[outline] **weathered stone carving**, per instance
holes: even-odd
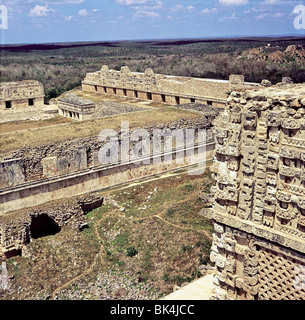
[[[5,110],[7,111],[11,109],[27,108],[27,107],[31,108],[40,107],[44,105],[44,90],[42,85],[40,82],[33,80],[26,80],[18,82],[10,82],[0,83],[0,111]]]
[[[304,172],[305,158],[305,142],[303,112],[300,112],[305,85],[283,84],[257,90],[233,91],[227,100],[225,114],[232,114],[227,122],[215,121],[215,131],[227,132],[224,144],[220,146],[216,142],[214,167],[219,167],[213,176],[217,182],[222,181],[223,190],[215,193],[215,204],[210,211],[205,211],[207,216],[215,221],[218,229],[223,231],[213,240],[213,259],[216,263],[217,271],[213,299],[305,299],[305,283],[301,284],[295,278],[299,270],[305,270],[305,176]],[[238,197],[229,197],[230,190],[225,180],[233,174],[240,184]],[[241,129],[236,130],[237,124]]]

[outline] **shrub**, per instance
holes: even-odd
[[[167,211],[167,216],[170,216],[174,214],[175,213],[175,209],[171,208],[170,207]]]
[[[193,191],[194,190],[194,186],[190,184],[184,186],[182,186],[182,190],[189,192]]]
[[[131,257],[135,256],[138,252],[133,246],[132,247],[128,247],[127,250],[127,256]]]

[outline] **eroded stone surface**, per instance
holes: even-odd
[[[216,183],[214,190],[215,201],[212,210],[202,212],[215,221],[215,230],[211,256],[211,260],[216,264],[218,272],[214,279],[214,299],[303,299],[305,292],[304,278],[305,262],[305,181],[304,171],[305,159],[304,85],[279,84],[273,87],[242,91],[233,91],[228,98],[225,111],[215,122],[215,134],[216,138],[215,159],[212,169]]]

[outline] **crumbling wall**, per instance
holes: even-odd
[[[17,254],[22,255],[26,250],[26,245],[31,241],[31,224],[34,218],[45,215],[54,221],[60,229],[65,226],[68,225],[77,230],[82,230],[86,225],[86,221],[85,214],[92,210],[101,206],[104,200],[97,194],[88,194],[86,195],[48,203],[40,206],[29,209],[25,209],[13,212],[4,216],[0,217],[0,258],[10,257]]]
[[[102,165],[100,164],[97,156],[98,152],[105,142],[99,141],[97,136],[91,136],[78,139],[34,147],[28,147],[1,155],[0,172],[1,173],[0,184],[1,188],[5,188],[17,185],[24,182],[35,181],[47,178],[59,176],[80,171],[89,168]],[[212,120],[216,114],[207,114],[201,118],[190,120],[181,120],[165,124],[161,124],[157,126],[145,128],[150,134],[152,140],[153,129],[158,128],[162,129],[166,127],[172,130],[179,128],[207,129],[208,133],[207,136],[209,141],[213,140],[213,136],[211,132]],[[119,142],[122,140],[119,134]],[[131,143],[130,148],[134,147]],[[4,159],[10,159],[9,161]]]
[[[0,188],[15,186],[21,184],[25,182],[25,178],[23,164],[21,159],[16,158],[14,159],[7,159],[3,161],[0,162]]]

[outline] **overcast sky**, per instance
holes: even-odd
[[[305,29],[295,30],[294,25],[294,20],[298,14],[293,13],[295,6],[303,4],[302,1],[288,0],[209,0],[205,1],[195,0],[0,0],[0,3],[8,8],[8,30],[0,30],[1,44],[16,43],[34,43],[84,41],[120,40],[135,39],[188,38],[208,37],[238,36],[286,35],[293,34],[305,35]]]

